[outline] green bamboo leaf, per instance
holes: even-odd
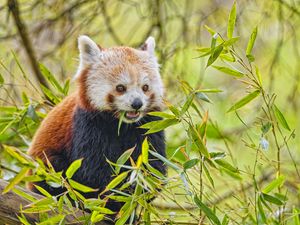
[[[81,167],[82,161],[84,159],[79,159],[77,160],[76,160],[73,162],[72,163],[68,168],[66,172],[66,177],[68,178],[72,178],[76,171]]]
[[[261,195],[264,200],[277,205],[283,205],[284,203],[279,199],[273,196],[263,193],[261,193]]]
[[[218,36],[217,32],[216,34],[213,35],[211,41],[211,46],[210,46],[212,51],[213,51],[216,45],[217,40]]]
[[[264,210],[262,204],[261,196],[259,196],[258,199],[257,203],[258,207],[259,213],[263,222],[266,223],[266,218]]]
[[[46,205],[48,206],[54,203],[55,203],[55,202],[54,198],[50,195],[50,197],[39,199],[32,203],[27,206],[33,207],[38,206],[42,206]]]
[[[151,150],[149,150],[150,154],[154,156],[163,162],[170,167],[177,171],[180,171],[181,170],[178,166],[167,159],[156,152],[155,152]]]
[[[3,113],[9,113],[10,114],[15,112],[19,109],[17,107],[13,106],[0,106],[0,111]]]
[[[199,208],[200,209],[205,213],[205,214],[214,224],[221,225],[221,223],[218,218],[212,210],[204,204],[203,204],[199,198],[195,195],[194,197],[194,201]]]
[[[300,218],[299,220],[300,211],[298,209],[294,208],[293,211],[293,218],[294,216],[293,222],[294,220],[294,225],[300,225]]]
[[[204,25],[204,27],[211,35],[215,35],[217,32],[208,26],[206,25]]]
[[[91,217],[91,219],[90,219],[93,224],[95,223],[103,220],[105,215],[103,214],[102,213],[102,212],[97,211],[93,211]]]
[[[254,57],[251,55],[252,51],[257,35],[258,30],[257,25],[253,30],[247,45],[246,54],[246,55],[250,61],[251,61],[255,60],[251,57]]]
[[[226,47],[233,45],[234,43],[238,41],[240,37],[232,37],[234,38],[230,38],[230,39],[223,42],[223,46]]]
[[[65,218],[65,215],[62,215],[58,214],[60,215],[55,215],[55,216],[48,218],[44,221],[39,223],[36,223],[36,225],[44,225],[55,224],[59,224],[59,222]]]
[[[229,16],[228,23],[227,32],[227,36],[228,38],[232,38],[233,33],[235,25],[236,19],[236,3],[235,1],[231,9]]]
[[[276,179],[274,180],[265,187],[262,191],[262,192],[266,194],[270,192],[276,188],[280,187],[284,182],[285,181],[285,177],[281,175],[282,176],[280,176]]]
[[[131,215],[132,215],[133,212],[134,214],[134,210],[137,204],[137,202],[135,201],[131,202],[129,202],[125,203],[123,207],[121,209],[119,213],[120,214],[120,218],[116,221],[115,225],[122,225],[126,224],[126,223]]]
[[[187,98],[183,106],[182,107],[181,112],[180,110],[180,115],[182,115],[188,110],[192,103],[194,98],[194,94],[190,94]]]
[[[148,124],[152,123],[151,124],[149,128],[151,128],[145,133],[148,134],[155,133],[159,131],[163,130],[168,127],[179,123],[180,122],[176,119],[166,119],[164,120],[156,121],[145,124],[140,127],[141,128],[147,128],[147,124]]]
[[[124,165],[125,163],[130,157],[132,153],[135,149],[135,145],[134,147],[127,150],[119,157],[116,163],[116,165]],[[116,174],[119,174],[121,167],[117,167],[115,170]]]
[[[57,90],[61,93],[64,94],[64,89],[60,86],[59,82],[55,79],[54,75],[49,71],[47,67],[40,63],[39,66],[40,70],[42,74],[56,89]]]
[[[143,215],[143,217],[144,225],[151,225],[150,212],[147,210],[146,209]]]
[[[238,173],[239,172],[238,169],[233,166],[229,163],[224,160],[220,159],[216,159],[218,160],[214,160],[217,164],[226,169],[234,173]]]
[[[92,210],[96,210],[104,214],[114,214],[116,213],[111,210],[107,208],[98,206],[96,207]]]
[[[71,179],[68,180],[68,181],[72,188],[73,187],[75,189],[85,193],[90,192],[94,192],[98,190],[96,189],[94,189],[85,185],[79,183]]]
[[[2,193],[3,194],[7,193],[8,192],[16,185],[20,182],[22,181],[22,180],[26,175],[30,168],[26,167],[23,167],[20,172],[16,175],[4,189]]]
[[[259,90],[255,90],[255,91],[247,95],[232,106],[227,112],[235,111],[236,110],[242,107],[250,102],[257,97],[260,93],[260,91]]]
[[[142,159],[143,163],[146,163],[144,164],[148,163],[149,147],[149,146],[148,142],[147,137],[146,137],[142,144]]]
[[[236,60],[234,56],[235,55],[229,54],[230,55],[226,54],[221,54],[220,57],[221,59],[229,62],[235,62]]]
[[[244,76],[245,75],[241,72],[240,71],[231,69],[231,68],[219,66],[211,66],[218,70],[232,76],[239,77],[239,78]]]
[[[214,182],[207,167],[206,166],[204,162],[203,164],[204,171],[206,175],[206,176],[213,187],[214,187]]]
[[[200,93],[198,92],[203,93],[215,93],[224,92],[222,90],[218,89],[199,89],[194,91],[196,92],[194,93]]]
[[[212,160],[222,159],[225,158],[226,155],[225,152],[210,152],[210,156]]]
[[[201,92],[197,92],[196,95],[197,98],[209,103],[211,103],[211,101],[206,94]]]
[[[3,85],[4,81],[4,79],[1,73],[0,74],[0,85]]]
[[[26,93],[24,92],[22,92],[22,97],[21,95],[22,99],[22,102],[23,100],[24,105],[28,105],[30,102],[30,101]]]
[[[47,191],[43,188],[37,185],[34,185],[37,190],[43,195],[47,197],[52,197],[52,195]]]
[[[220,171],[227,173],[225,174],[227,174],[231,177],[237,180],[241,181],[243,179],[240,175],[239,173],[235,172],[233,172],[227,169],[224,169]]]
[[[207,67],[214,63],[219,56],[222,52],[223,51],[223,47],[222,44],[214,48],[213,53],[212,51],[211,55],[208,60],[206,67]]]
[[[224,215],[222,222],[222,225],[228,225],[229,223],[229,219],[227,215],[225,213],[225,217]]]
[[[167,105],[169,109],[175,116],[179,116],[180,115],[180,111],[175,107],[173,105],[167,104]]]
[[[106,186],[105,191],[105,192],[114,188],[123,181],[124,181],[127,176],[129,171],[126,171],[122,173],[117,176]]]
[[[12,120],[8,123],[7,124],[0,132],[0,136],[4,134],[10,127],[12,127],[13,124],[18,122],[18,120],[14,118],[13,120]]]
[[[190,169],[191,168],[195,166],[199,161],[199,159],[195,158],[193,159],[191,159],[187,161],[183,164],[184,170]]]
[[[172,119],[176,118],[175,116],[164,112],[149,112],[148,115],[159,117],[167,119]]]
[[[256,66],[255,65],[257,79],[258,79],[259,84],[262,85],[262,77],[258,67]]]
[[[52,93],[51,90],[48,89],[48,88],[41,84],[41,88],[43,92],[54,104],[58,104],[61,100],[61,99]]]
[[[21,163],[25,165],[27,165],[31,164],[30,160],[31,158],[27,155],[24,153],[23,153],[18,149],[14,147],[6,145],[3,145],[5,151],[11,156],[15,159],[19,161]]]
[[[125,111],[121,111],[120,113],[118,125],[118,137],[120,134],[120,129],[125,116],[126,111],[125,113]]]
[[[202,138],[195,128],[193,126],[189,126],[188,133],[191,140],[197,147],[200,152],[207,158],[211,158],[210,157],[208,150],[203,141]]]
[[[22,209],[22,211],[20,212],[28,214],[31,213],[40,213],[47,212],[53,210],[48,206],[50,205],[44,205],[42,206],[37,206],[30,208],[26,209]]]
[[[199,47],[195,49],[197,50],[195,51],[204,52],[202,53],[207,53],[211,51],[211,48],[205,47]]]
[[[69,91],[70,85],[70,79],[67,79],[64,85],[63,90],[64,95],[67,96]]]
[[[22,224],[23,225],[31,225],[28,221],[24,215],[25,214],[21,214],[21,216],[17,216],[19,220]]]
[[[153,167],[149,164],[146,164],[146,166],[149,171],[150,172],[155,176],[161,179],[165,178],[164,177],[164,175],[159,171]]]
[[[269,131],[272,126],[273,125],[269,122],[268,122],[264,124],[263,124],[261,128],[261,130],[263,133],[264,134],[265,134]]]
[[[37,199],[31,195],[27,193],[21,189],[17,188],[13,188],[12,191],[18,195],[24,198],[25,199],[26,199],[32,202],[36,201]]]
[[[277,120],[283,127],[289,131],[291,131],[291,130],[284,116],[277,106],[274,103],[273,111],[274,109],[274,114]]]

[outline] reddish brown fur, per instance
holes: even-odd
[[[31,146],[28,153],[35,158],[41,158],[45,163],[45,153],[51,162],[51,157],[59,152],[56,152],[63,149],[68,149],[71,139],[72,120],[73,116],[77,103],[77,93],[74,93],[66,98],[49,113],[47,117],[42,123],[40,127],[35,135]]]
[[[88,69],[85,69],[80,76],[78,80],[79,86],[79,90],[71,95],[67,97],[48,114],[46,119],[42,123],[37,131],[35,135],[31,146],[28,153],[35,158],[41,158],[45,163],[45,153],[50,162],[52,156],[56,155],[60,150],[65,149],[69,149],[71,139],[71,135],[73,115],[77,106],[79,106],[88,110],[94,110],[90,104],[87,96],[86,85],[86,81],[88,73]]]
[[[79,77],[78,81],[79,87],[79,92],[78,97],[79,99],[79,103],[81,107],[89,110],[93,110],[93,107],[91,105],[87,95],[87,80],[89,71],[88,67],[87,69],[83,70]]]
[[[114,102],[114,97],[115,99],[114,95],[110,94],[108,94],[107,98],[107,102],[112,103]]]

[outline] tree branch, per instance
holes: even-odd
[[[19,5],[17,0],[8,0],[7,4],[11,13],[12,13],[16,27],[23,43],[25,50],[30,62],[33,71],[36,77],[40,84],[41,84],[48,88],[48,85],[44,77],[40,71],[32,45],[28,36],[26,25],[23,22],[20,16]]]
[[[20,222],[17,216],[20,216],[20,206],[22,205],[23,207],[31,203],[31,202],[25,199],[11,191],[5,194],[2,194],[2,193],[4,189],[8,184],[9,183],[5,181],[0,179],[0,224],[18,225],[21,223]],[[66,224],[83,224],[77,221],[79,220],[77,218],[84,215],[88,215],[88,213],[83,213],[83,212],[79,210],[79,212],[77,209],[76,215],[67,215],[65,219]],[[31,213],[29,214],[24,214],[27,219],[31,224],[35,224],[35,222],[39,221],[39,214],[37,213]],[[24,192],[38,199],[40,199],[44,197],[40,195],[32,192],[28,190],[16,186],[15,188]],[[100,222],[96,224],[99,225],[106,225],[108,224],[104,222]]]

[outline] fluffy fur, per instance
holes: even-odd
[[[83,158],[82,166],[75,174],[73,179],[88,186],[99,189],[98,193],[85,194],[86,197],[96,197],[112,179],[112,171],[110,165],[106,162],[106,158],[113,162],[117,161],[121,154],[128,149],[136,146],[132,156],[135,161],[141,153],[141,145],[146,136],[145,130],[138,128],[142,124],[160,119],[161,118],[146,115],[147,112],[161,109],[163,105],[163,88],[159,72],[159,68],[154,53],[155,42],[153,38],[148,38],[141,50],[125,47],[118,47],[103,49],[86,36],[81,36],[79,40],[80,62],[76,77],[78,84],[78,90],[66,98],[50,112],[43,122],[35,135],[28,153],[35,158],[41,158],[45,163],[45,154],[53,165],[56,171],[65,171],[74,160]],[[153,149],[164,156],[165,152],[164,133],[162,131],[154,134],[148,135],[148,139]],[[44,182],[39,182],[38,184],[55,196],[62,192],[62,188],[52,188]],[[163,173],[167,173],[162,161],[152,158],[150,164]],[[118,129],[119,117],[121,112],[129,116],[122,125],[118,136]],[[109,202],[108,207],[118,212],[122,204]],[[137,109],[132,106],[134,99],[139,99],[142,105]],[[126,87],[126,91],[120,93],[116,88],[117,84]],[[31,184],[31,190],[37,191]],[[148,86],[147,90],[142,87]]]

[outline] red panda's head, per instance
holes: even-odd
[[[104,49],[100,47],[87,36],[80,36],[78,40],[78,45],[80,53],[80,62],[76,77],[79,82],[80,95],[84,95],[85,101],[93,108],[102,111],[112,111],[117,117],[124,111],[124,121],[129,123],[139,121],[148,111],[160,110],[163,106],[163,85],[160,76],[158,63],[154,54],[155,45],[155,41],[153,37],[149,37],[141,49],[136,49],[128,47],[116,47]]]

